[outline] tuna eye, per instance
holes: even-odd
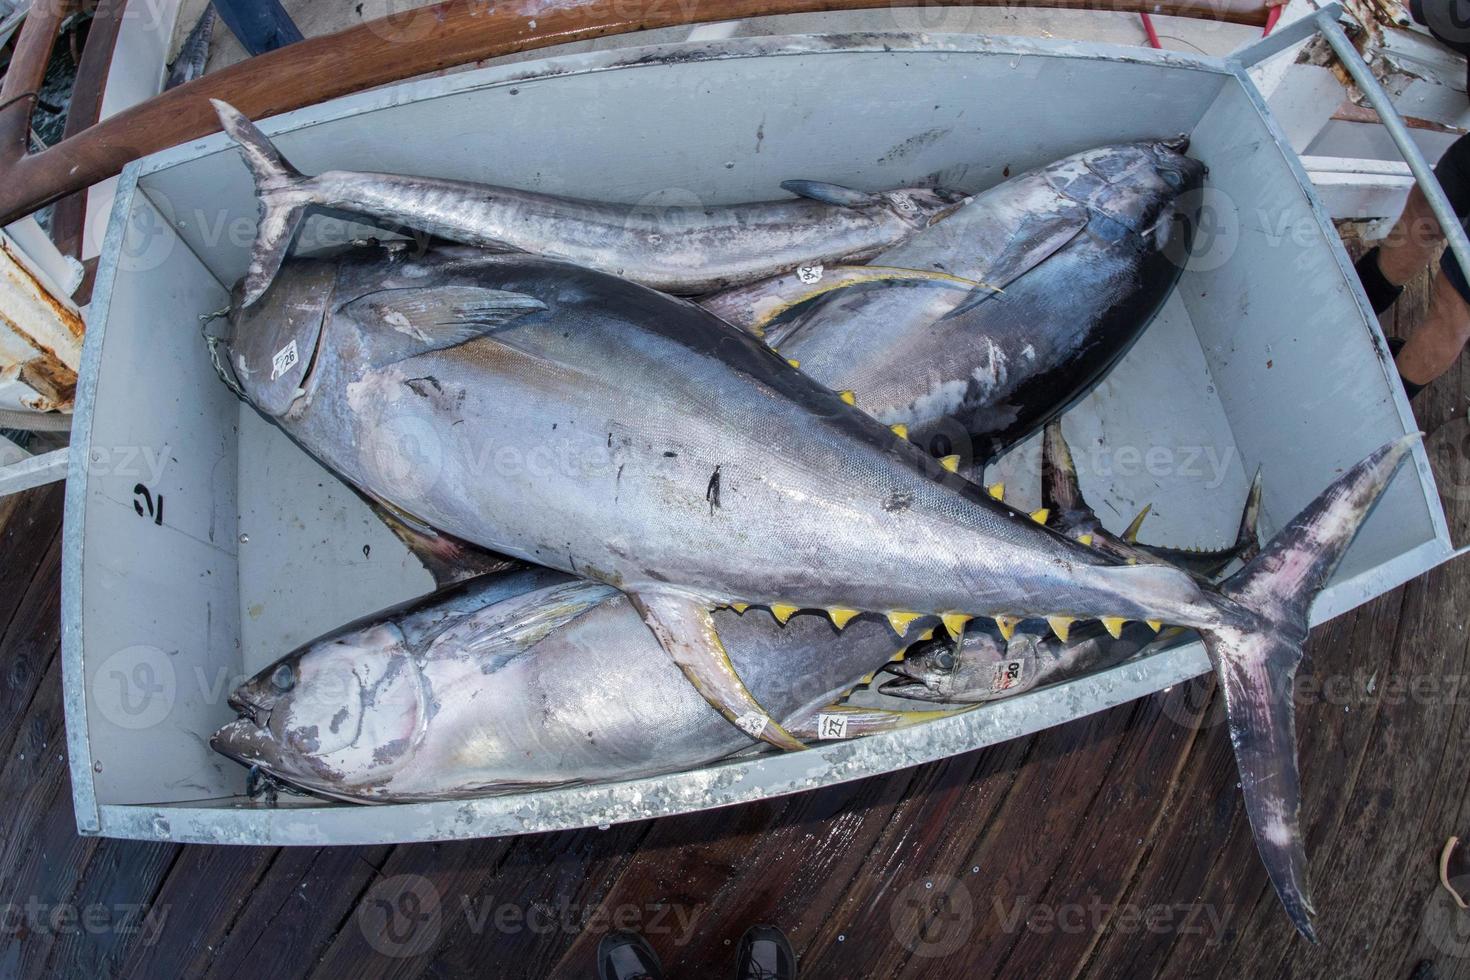
[[[294,687],[295,677],[292,668],[288,665],[282,664],[270,675],[270,683],[276,690],[283,693],[289,691]]]
[[[1163,180],[1172,188],[1176,190],[1181,189],[1184,185],[1184,179],[1182,174],[1174,170],[1164,170],[1162,173]]]
[[[953,653],[948,651],[943,651],[936,658],[938,665],[941,669],[948,670],[953,669],[955,662],[955,657]]]

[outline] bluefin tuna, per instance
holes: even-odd
[[[766,337],[775,349],[827,387],[854,392],[856,405],[884,423],[903,426],[910,438],[940,457],[958,455],[963,467],[979,466],[1030,436],[1093,388],[1141,335],[1173,290],[1189,254],[1207,167],[1184,153],[1189,142],[1185,138],[1104,146],[1067,157],[980,194],[944,220],[881,253],[874,261],[884,266],[942,272],[985,284],[970,293],[898,284],[833,292],[771,327]],[[714,309],[740,305],[739,293],[733,300],[716,296],[705,301]]]
[[[870,193],[817,181],[791,180],[780,185],[798,198],[720,207],[687,206],[650,208],[597,202],[456,180],[335,170],[308,177],[296,170],[249,120],[227,103],[213,101],[224,130],[236,141],[255,181],[262,213],[241,301],[248,306],[268,289],[309,207],[351,212],[460,243],[501,250],[519,250],[572,261],[672,293],[699,294],[758,280],[804,264],[863,260],[916,233],[968,201],[962,194],[920,187]]]
[[[540,569],[491,574],[446,593],[341,629],[288,654],[236,689],[229,701],[241,718],[221,728],[210,741],[215,749],[292,787],[358,803],[468,798],[503,791],[649,776],[708,764],[751,745],[748,738],[711,709],[664,654],[628,597],[608,586]],[[841,632],[820,614],[795,614],[783,628],[767,615],[722,610],[712,617],[736,668],[787,729],[808,739],[845,738],[903,727],[944,714],[937,711],[898,712],[833,704],[860,675],[877,669],[903,646],[881,617],[860,617]],[[938,619],[926,618],[915,626],[933,631]]]

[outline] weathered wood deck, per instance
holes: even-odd
[[[1470,709],[1465,703],[1470,576],[1464,565],[1442,569],[1325,626],[1310,644],[1316,679],[1299,706],[1307,827],[1322,947],[1296,939],[1255,857],[1212,684],[1203,682],[1009,744],[913,770],[784,800],[629,826],[470,843],[314,850],[178,846],[78,838],[72,823],[59,684],[60,487],[0,505],[0,671],[0,801],[0,972],[5,976],[375,977],[380,976],[591,977],[596,941],[613,924],[643,929],[674,978],[726,975],[741,931],[764,920],[787,930],[811,978],[1166,975],[1408,977],[1426,960],[1437,977],[1470,976],[1470,913],[1457,912],[1436,883],[1436,855],[1448,834],[1469,835]],[[1463,362],[1416,404],[1426,432],[1465,415],[1470,370]],[[1396,331],[1421,314],[1428,291],[1420,281],[1398,305]],[[1470,537],[1470,502],[1450,493],[1456,539]],[[1463,440],[1455,484],[1470,490]]]

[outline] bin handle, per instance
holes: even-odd
[[[1412,138],[1400,113],[1338,22],[1343,10],[1339,3],[1330,3],[1312,14],[1277,29],[1270,35],[1238,51],[1231,59],[1242,67],[1252,66],[1291,47],[1318,32],[1323,35],[1344,67],[1377,113],[1383,125],[1404,159],[1446,237],[1448,246],[1464,274],[1470,279],[1470,240],[1422,152]]]

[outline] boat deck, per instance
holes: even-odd
[[[62,490],[57,486],[0,503],[0,669],[0,795],[8,810],[0,840],[0,974],[7,976],[373,977],[382,976],[593,977],[597,940],[611,926],[641,929],[675,978],[727,975],[739,935],[754,922],[776,923],[792,937],[806,978],[1174,975],[1470,978],[1470,920],[1436,884],[1436,857],[1448,834],[1470,835],[1470,717],[1465,610],[1470,609],[1470,575],[1463,564],[1443,568],[1322,627],[1309,645],[1316,682],[1304,682],[1297,712],[1320,949],[1295,937],[1253,852],[1214,683],[1207,680],[1010,743],[900,773],[781,800],[626,826],[463,843],[326,849],[208,847],[79,838],[74,829],[63,734],[58,627]],[[1465,420],[1470,368],[1464,360],[1415,404],[1434,445],[1454,435],[1440,475],[1456,540],[1470,538],[1470,449]],[[1388,326],[1401,334],[1424,310],[1428,280],[1412,284]]]

